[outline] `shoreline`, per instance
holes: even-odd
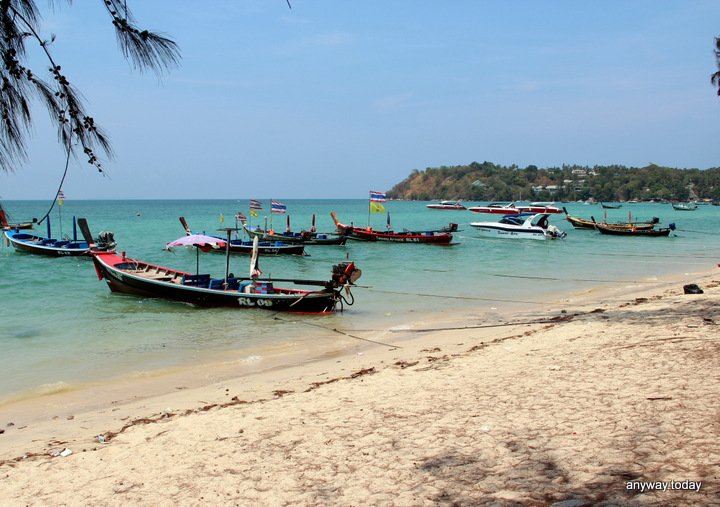
[[[259,375],[270,375],[280,370],[352,355],[377,347],[395,347],[395,342],[413,341],[418,333],[426,333],[417,327],[446,327],[452,323],[478,319],[504,322],[503,326],[521,317],[527,321],[530,315],[538,317],[575,305],[593,305],[640,291],[652,291],[674,284],[693,281],[697,276],[710,276],[714,269],[695,273],[676,273],[644,281],[616,281],[570,292],[563,290],[548,294],[547,301],[525,302],[478,298],[479,304],[487,307],[441,310],[431,315],[408,312],[402,317],[393,314],[389,328],[381,315],[372,329],[330,328],[323,325],[317,326],[321,334],[316,342],[324,340],[330,343],[307,350],[298,350],[307,344],[285,344],[278,349],[276,345],[235,350],[239,353],[230,360],[222,358],[229,352],[224,351],[201,363],[149,371],[137,371],[98,382],[80,385],[39,386],[37,393],[27,396],[19,393],[3,400],[0,409],[6,417],[0,423],[0,428],[7,424],[25,426],[46,420],[73,417],[78,413],[96,411],[171,394],[178,390],[206,389],[218,384],[240,378]],[[299,326],[307,325],[304,321],[298,321]]]
[[[336,329],[320,327],[331,344],[315,348],[311,351],[287,350],[263,355],[261,361],[254,362],[254,355],[241,348],[243,358],[147,372],[136,372],[103,382],[76,387],[72,386],[46,394],[40,394],[14,401],[9,399],[1,407],[6,420],[0,421],[0,426],[19,427],[77,416],[89,412],[117,411],[118,406],[135,405],[150,400],[171,397],[179,391],[211,390],[216,386],[251,378],[264,378],[279,374],[284,377],[283,371],[293,372],[334,361],[340,362],[355,355],[362,356],[369,352],[377,353],[380,347],[403,356],[404,342],[411,345],[418,340],[426,340],[425,335],[443,330],[488,329],[522,326],[529,322],[562,316],[568,312],[583,312],[597,305],[610,304],[619,297],[632,298],[654,295],[657,291],[692,282],[698,278],[712,278],[714,269],[697,273],[676,273],[641,285],[636,281],[600,285],[570,293],[563,291],[551,295],[546,302],[538,302],[529,306],[518,302],[494,302],[497,306],[489,306],[476,315],[474,309],[443,311],[402,324],[388,327],[379,325],[370,330]],[[466,325],[479,319],[489,324]],[[366,332],[369,336],[358,336]]]
[[[490,500],[501,502],[558,501],[580,497],[592,500],[687,505],[720,494],[717,442],[720,431],[714,400],[720,386],[719,347],[710,327],[720,324],[720,272],[675,274],[648,286],[602,287],[556,300],[539,311],[499,314],[488,322],[466,313],[436,315],[419,325],[395,331],[392,345],[358,346],[354,351],[226,379],[190,390],[176,385],[173,391],[136,400],[115,401],[67,414],[59,404],[42,420],[6,426],[0,438],[0,465],[8,477],[0,488],[3,496],[24,505],[32,499],[45,504],[86,487],[82,499],[109,504],[151,503],[170,498],[183,502],[213,499],[279,504],[273,495],[302,504],[388,503],[396,496],[401,504],[443,504],[443,490],[462,503]],[[627,492],[626,483],[642,480],[703,482],[701,491]],[[189,463],[217,462],[237,472],[219,476],[201,464],[196,477],[189,477]],[[146,469],[161,454],[175,457],[167,469]],[[697,283],[706,293],[692,296],[681,293],[684,283]],[[180,474],[193,488],[178,491],[173,482]],[[111,480],[103,485],[94,480],[98,465]],[[271,482],[256,470],[290,475]],[[67,448],[74,452],[67,457],[49,455]],[[146,482],[135,476],[138,469],[150,475]],[[329,476],[323,479],[312,470],[324,470]],[[264,449],[259,462],[254,446]],[[363,464],[374,472],[360,473]],[[221,490],[229,496],[211,496]]]

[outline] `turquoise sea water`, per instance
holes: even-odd
[[[328,279],[332,265],[350,258],[364,273],[353,293],[356,302],[342,313],[322,316],[290,316],[262,310],[202,309],[179,303],[112,294],[104,281],[99,281],[89,258],[53,258],[17,253],[3,241],[0,250],[0,294],[3,300],[0,339],[3,361],[0,404],[41,394],[126,377],[134,377],[191,366],[223,362],[240,367],[244,364],[316,349],[325,353],[353,342],[333,329],[380,341],[387,339],[387,331],[443,312],[482,315],[517,302],[529,307],[565,293],[577,293],[608,283],[651,283],[655,278],[679,273],[707,271],[720,261],[720,207],[702,206],[691,212],[673,210],[669,204],[625,204],[622,209],[610,210],[578,203],[564,204],[572,216],[627,220],[629,212],[640,221],[659,216],[662,226],[675,222],[678,236],[665,238],[624,238],[603,236],[591,231],[573,229],[562,215],[554,215],[550,221],[569,234],[563,241],[480,239],[468,224],[472,221],[497,220],[497,216],[461,211],[428,210],[425,202],[386,202],[394,230],[440,228],[453,221],[461,226],[453,246],[348,242],[346,246],[306,246],[307,257],[287,256],[260,258],[263,276]],[[248,213],[248,200],[67,201],[51,213],[53,236],[72,235],[72,216],[87,218],[94,235],[103,230],[113,231],[119,249],[132,258],[182,270],[195,271],[196,253],[190,249],[163,250],[166,243],[185,235],[178,217],[185,216],[192,230],[216,234],[216,228],[233,226],[236,212]],[[310,227],[313,213],[320,233],[335,230],[329,213],[335,210],[341,222],[385,228],[386,215],[367,215],[367,200],[285,200],[293,231]],[[50,203],[37,201],[3,201],[4,208],[16,222],[43,217]],[[220,277],[224,272],[224,255],[200,253],[200,270]],[[250,222],[261,225],[266,215],[276,230],[285,230],[286,215],[269,213],[269,199],[262,199],[264,210]],[[245,274],[250,266],[248,256],[232,255],[230,271]],[[46,235],[44,223],[34,231]]]

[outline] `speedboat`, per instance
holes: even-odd
[[[468,208],[470,212],[471,211],[480,213],[497,214],[503,214],[503,215],[520,213],[521,211],[515,207],[514,203],[505,203],[497,202],[495,203],[491,203],[485,206],[479,206]]]
[[[553,203],[547,203],[535,202],[528,205],[520,205],[516,207],[520,212],[527,213],[562,213],[561,209],[554,206]]]
[[[452,210],[464,210],[468,209],[458,201],[441,201],[438,203],[428,204],[427,208],[431,209]]]
[[[489,237],[512,238],[526,238],[543,240],[550,239],[561,239],[567,235],[555,226],[548,223],[549,214],[545,213],[520,213],[504,216],[497,222],[473,222],[469,224],[476,229],[481,236]]]

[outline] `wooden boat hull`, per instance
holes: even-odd
[[[597,224],[597,229],[602,235],[608,235],[634,237],[664,237],[669,236],[671,229],[667,228],[661,229],[639,229],[635,230],[626,228],[621,228],[609,227]]]
[[[381,242],[410,243],[441,244],[449,244],[452,240],[452,234],[440,234],[436,235],[430,231],[427,235],[420,235],[408,233],[397,233],[377,231],[374,230],[368,231],[364,229],[347,227],[346,232],[347,236],[351,239],[362,241]]]
[[[14,223],[8,224],[5,226],[3,226],[3,229],[12,230],[28,230],[33,229],[35,223],[31,222],[26,222],[24,223]]]
[[[300,233],[272,234],[268,231],[260,229],[252,229],[244,226],[245,230],[250,237],[257,237],[261,240],[268,241],[279,241],[290,244],[317,245],[345,245],[347,240],[345,236],[333,234],[313,233],[306,231]]]
[[[304,255],[304,244],[273,244],[269,242],[265,242],[263,243],[259,243],[258,252],[263,255]],[[253,247],[252,242],[245,242],[237,240],[230,240],[230,253],[248,254],[252,254]],[[220,247],[212,251],[225,252],[225,247]]]
[[[257,308],[283,312],[320,314],[334,311],[339,302],[343,299],[338,289],[326,286],[316,291],[276,288],[271,281],[256,281],[256,285],[261,288],[259,292],[246,292],[250,280],[229,279],[233,284],[224,290],[221,285],[224,279],[210,281],[209,286],[196,286],[183,284],[183,278],[192,278],[192,274],[161,267],[127,258],[114,253],[100,252],[91,253],[99,279],[104,279],[112,292],[177,301],[207,307]]]
[[[259,238],[258,249],[258,253],[265,255],[304,255],[304,244],[292,244],[277,240],[273,241],[261,240]],[[253,248],[253,241],[244,241],[240,239],[229,239],[229,249],[229,253],[240,254],[252,254]],[[218,244],[210,244],[212,251],[226,253],[226,247]],[[192,231],[190,230],[184,217],[180,217],[180,221],[188,235],[193,235]],[[227,240],[218,236],[210,236],[217,239],[224,244]]]
[[[437,230],[421,232],[405,231],[406,232],[379,231],[368,228],[362,228],[341,224],[338,220],[334,212],[331,215],[338,229],[338,233],[354,240],[374,242],[410,243],[437,244],[446,245],[451,244],[453,236],[451,233],[457,231],[457,224],[450,224],[448,228]]]
[[[656,217],[652,222],[640,223],[619,223],[597,222],[594,220],[588,220],[576,217],[570,216],[565,208],[562,208],[566,215],[566,220],[572,224],[574,228],[583,229],[595,229],[596,224],[621,229],[630,229],[634,228],[637,230],[642,230],[653,229],[658,220]]]
[[[6,215],[0,203],[0,227],[4,230],[23,230],[32,229],[34,225],[34,222],[14,223],[8,223]]]
[[[619,229],[631,229],[634,227],[638,230],[648,230],[654,228],[654,224],[645,223],[647,224],[631,224],[599,222],[595,222],[575,217],[567,216],[566,220],[572,224],[575,228],[586,229],[595,229],[596,224]]]
[[[4,231],[5,236],[9,242],[17,251],[31,254],[58,257],[73,256],[87,256],[91,249],[86,241],[59,241],[50,239],[43,237],[16,231]]]

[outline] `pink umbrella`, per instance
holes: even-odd
[[[217,245],[223,248],[226,244],[226,241],[220,238],[216,237],[199,234],[190,234],[166,244],[167,250],[171,251],[174,246],[182,245],[189,246],[204,247],[212,245]]]
[[[197,248],[196,259],[196,274],[199,274],[199,250],[208,251],[212,248],[212,245],[217,245],[221,247],[226,247],[227,242],[220,238],[216,237],[199,234],[190,234],[166,244],[166,250],[171,251],[174,246],[182,245],[189,246],[194,246]]]

